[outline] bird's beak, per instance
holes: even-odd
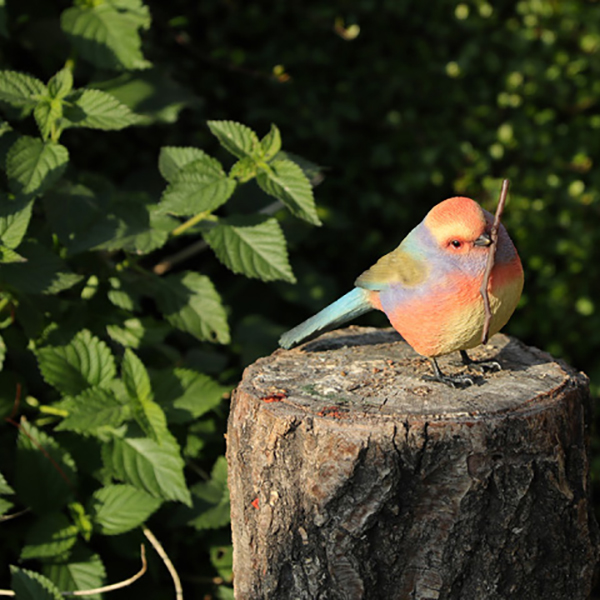
[[[488,233],[484,233],[478,237],[473,243],[477,246],[481,246],[486,247],[491,245],[492,244],[492,240],[489,234]]]

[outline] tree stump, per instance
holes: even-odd
[[[575,600],[589,598],[597,557],[598,532],[592,511],[588,482],[587,429],[589,398],[587,377],[548,355],[501,334],[470,354],[476,359],[495,359],[504,370],[478,377],[475,386],[456,390],[421,377],[432,372],[427,360],[415,354],[393,330],[352,327],[332,332],[291,351],[280,350],[248,367],[233,397],[227,435],[234,555],[235,598],[239,600],[275,599],[488,600],[512,599]],[[466,370],[455,356],[442,357],[439,365],[449,373]]]

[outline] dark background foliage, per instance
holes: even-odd
[[[549,0],[453,1],[369,0],[328,3],[311,0],[263,3],[220,0],[148,2],[153,22],[144,39],[143,53],[164,75],[154,97],[138,105],[137,110],[150,112],[178,103],[186,108],[150,125],[100,135],[92,131],[66,131],[73,172],[101,172],[121,189],[142,189],[158,198],[163,187],[156,166],[161,146],[196,146],[232,164],[205,126],[208,119],[241,121],[263,135],[273,122],[281,129],[285,149],[321,165],[315,194],[323,226],[318,229],[281,213],[297,284],[261,282],[233,275],[219,266],[207,249],[177,266],[210,275],[224,298],[232,328],[231,348],[198,344],[204,366],[209,363],[222,382],[235,383],[244,365],[275,348],[278,335],[347,291],[357,276],[383,254],[393,249],[434,204],[455,194],[472,196],[493,212],[502,177],[511,179],[510,199],[503,219],[519,250],[527,278],[522,302],[505,331],[568,362],[590,375],[594,400],[600,392],[600,305],[600,177],[596,164],[600,157],[600,5],[594,1],[556,2]],[[46,80],[63,66],[68,47],[57,26],[57,17],[70,3],[28,0],[8,5],[12,38],[1,43],[0,60],[4,68],[27,72]],[[228,547],[226,530],[190,534],[176,514],[160,519],[150,525],[158,530],[184,581],[188,598],[203,598],[215,593],[217,549]],[[134,556],[139,536],[130,533],[104,542],[103,555],[112,580],[135,570],[135,558],[120,564],[121,555]],[[152,575],[116,597],[167,597],[171,583],[158,560],[151,559]],[[222,211],[251,214],[271,202],[252,181]],[[223,449],[225,410],[208,427],[204,469],[208,469]],[[78,61],[76,81],[107,81],[107,74]],[[600,477],[599,441],[594,437],[593,479]],[[383,315],[364,316],[362,323],[385,325]],[[170,252],[190,245],[189,237],[176,241]],[[153,265],[163,256],[151,253],[142,263]]]

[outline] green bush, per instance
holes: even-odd
[[[0,507],[5,515],[27,513],[1,523],[0,588],[13,586],[31,597],[56,597],[56,589],[88,588],[130,577],[138,568],[143,522],[155,533],[178,568],[188,594],[228,596],[231,573],[223,439],[228,395],[246,363],[273,350],[279,334],[348,290],[357,275],[397,244],[434,204],[454,194],[466,194],[494,210],[501,178],[511,178],[511,193],[504,220],[518,246],[526,271],[526,292],[506,331],[565,359],[590,374],[594,395],[600,392],[600,287],[599,136],[600,6],[590,2],[447,0],[417,3],[406,0],[265,3],[116,0],[0,0],[1,163],[5,168],[0,205],[0,359],[0,474]],[[164,565],[149,551],[152,572],[122,593],[163,599],[173,589]],[[373,313],[361,322],[382,325],[386,319]],[[308,179],[317,187],[319,209],[316,213]],[[279,151],[279,129],[291,154]],[[592,474],[597,481],[600,463],[596,456]]]

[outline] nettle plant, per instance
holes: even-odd
[[[116,130],[147,124],[129,105],[99,87],[74,86],[75,59],[45,82],[29,74],[7,70],[0,72],[0,101],[6,120],[0,126],[0,144],[6,187],[0,194],[0,522],[3,541],[0,551],[0,579],[6,580],[19,598],[58,598],[70,590],[100,590],[107,584],[105,538],[138,529],[161,552],[160,544],[145,523],[161,506],[169,523],[202,531],[227,526],[229,515],[225,459],[219,456],[207,477],[197,465],[206,458],[207,436],[215,432],[214,414],[224,415],[230,383],[188,365],[185,354],[195,340],[228,344],[230,340],[226,306],[209,276],[189,270],[167,273],[174,247],[180,253],[182,237],[200,238],[232,272],[265,281],[294,281],[283,233],[272,209],[258,214],[222,217],[216,212],[250,179],[298,218],[319,225],[310,182],[302,168],[281,151],[281,136],[275,125],[262,140],[248,127],[231,121],[211,121],[207,127],[235,160],[228,170],[216,159],[195,147],[163,147],[156,165],[167,184],[161,196],[119,189],[101,173],[78,172],[71,162],[66,132],[75,129]],[[139,30],[150,26],[149,11],[139,0],[79,1],[61,14],[61,26],[80,58],[99,68],[125,71],[149,67],[141,53]],[[230,552],[226,544],[206,549],[224,582],[231,580]],[[3,5],[0,11],[0,33],[7,34]],[[178,591],[177,569],[165,558]]]

